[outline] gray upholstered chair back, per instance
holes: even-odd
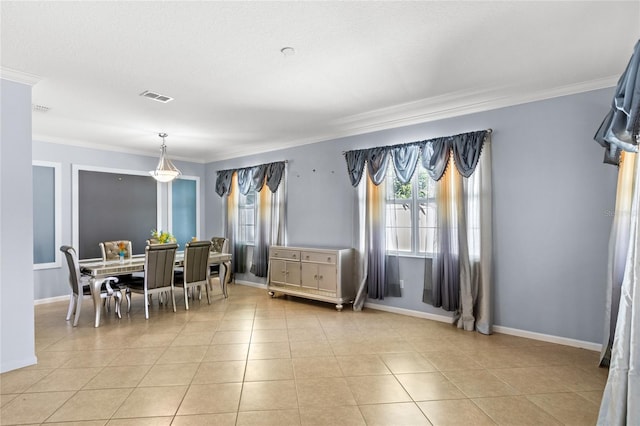
[[[82,296],[82,290],[80,287],[80,275],[79,266],[75,249],[70,246],[64,245],[60,247],[60,251],[64,253],[68,268],[69,272],[69,283],[73,293],[76,295]]]
[[[187,283],[207,280],[208,274],[208,267],[209,255],[211,250],[212,244],[210,241],[194,241],[186,244],[184,254],[184,279]]]
[[[131,258],[132,254],[132,246],[131,241],[125,240],[119,240],[117,241],[107,241],[99,243],[100,248],[103,261],[110,260],[118,260],[120,251],[118,244],[122,242],[125,244],[125,258],[127,259]]]
[[[144,278],[148,289],[152,289],[162,287],[170,287],[172,284],[176,250],[177,252],[177,244],[154,244],[146,247],[145,252],[145,273]]]
[[[228,239],[223,237],[213,237],[211,238],[212,246],[212,250],[213,252],[224,253],[228,253]]]

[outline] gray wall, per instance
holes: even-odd
[[[130,240],[132,247],[132,254],[145,254],[146,241],[150,238],[150,227],[155,228],[158,214],[157,209],[157,182],[149,176],[113,173],[108,173],[83,170],[79,172],[78,186],[79,208],[78,218],[79,238],[77,250],[79,258],[100,258],[102,254],[98,244],[103,241]],[[119,214],[117,210],[126,210],[126,214]],[[106,209],[105,206],[114,206]]]
[[[0,166],[0,373],[36,363],[35,350],[33,293],[33,239],[31,141],[31,86],[1,79],[0,84],[1,101]]]
[[[215,171],[273,161],[288,160],[288,218],[289,244],[299,246],[354,246],[353,229],[354,193],[348,182],[342,151],[360,148],[403,143],[492,127],[494,234],[494,319],[496,325],[601,344],[603,328],[607,249],[611,218],[606,212],[613,210],[617,168],[602,164],[603,150],[591,139],[610,105],[613,89],[605,89],[442,120],[213,163],[207,166],[207,235],[223,235],[221,200],[214,191]],[[402,258],[401,277],[405,282],[403,297],[370,302],[431,313],[449,315],[421,302],[423,279],[424,259]]]
[[[130,171],[146,172],[155,168],[159,157],[151,157],[99,150],[75,146],[33,141],[33,160],[48,161],[61,163],[62,203],[62,244],[72,244],[72,166],[74,165],[120,169]],[[35,300],[44,299],[67,295],[69,291],[66,267],[63,263],[60,268],[47,269],[34,271],[34,292]],[[200,177],[200,198],[204,199],[206,186],[205,171],[205,165],[191,162],[174,161],[175,165],[181,170],[184,175]],[[161,184],[161,199],[162,213],[164,218],[160,229],[168,229],[167,216],[168,205],[167,200],[168,184]],[[201,230],[205,230],[205,203],[200,204]],[[149,224],[149,231],[157,226],[155,222]],[[117,209],[117,206],[103,206],[109,208]],[[203,238],[208,236],[204,233]]]

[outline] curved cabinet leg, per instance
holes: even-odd
[[[336,310],[339,312],[341,312],[343,308],[343,305],[341,304],[336,304]]]
[[[275,293],[272,291],[268,291],[268,293],[272,298],[275,297]]]

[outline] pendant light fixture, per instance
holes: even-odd
[[[168,135],[165,133],[160,133],[159,135],[162,139],[161,154],[157,168],[154,170],[149,172],[151,176],[155,179],[160,182],[169,182],[181,175],[181,173],[166,156],[166,148],[165,139]]]

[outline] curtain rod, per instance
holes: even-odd
[[[487,128],[489,129],[486,129],[487,134],[491,134],[492,132],[492,128]],[[342,151],[342,155],[344,155],[348,152],[346,151]],[[408,144],[412,143],[413,142],[408,142]],[[401,145],[403,144],[398,144]],[[390,145],[393,146],[395,145]]]

